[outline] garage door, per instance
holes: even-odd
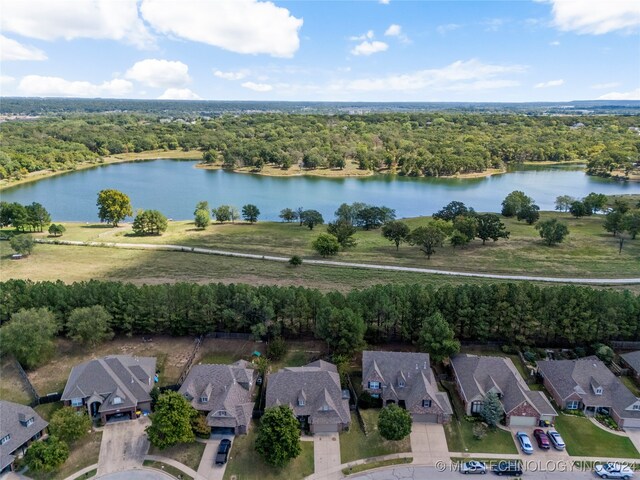
[[[511,416],[510,419],[510,426],[533,426],[537,425],[537,418],[528,416]]]
[[[412,417],[413,421],[419,423],[438,423],[438,415],[436,414],[413,414]]]
[[[212,427],[211,432],[212,435],[234,435],[235,433],[235,428],[231,427]]]
[[[312,425],[312,429],[313,433],[334,433],[338,432],[338,425],[336,424],[328,424],[324,425]]]
[[[623,424],[624,428],[640,428],[640,419],[624,419],[624,420]]]

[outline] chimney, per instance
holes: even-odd
[[[25,424],[27,420],[26,415],[23,413],[19,413],[18,415],[20,423]]]

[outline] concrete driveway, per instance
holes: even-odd
[[[640,428],[626,428],[625,432],[632,442],[638,451],[640,452]]]
[[[439,424],[419,423],[412,423],[412,430],[410,435],[411,447],[415,463],[427,465],[433,465],[437,461],[449,461],[449,453],[443,426]]]
[[[232,443],[232,444],[228,459],[233,455],[233,436],[217,436],[206,441],[206,446],[197,471],[199,477],[209,480],[221,480],[223,479],[227,464],[221,465],[215,465],[215,458],[220,443],[223,438],[229,439]]]
[[[523,459],[546,460],[568,460],[570,457],[566,450],[557,450],[552,447],[546,451],[539,448],[536,440],[533,434],[533,430],[540,427],[509,427],[516,446]],[[528,435],[534,449],[534,453],[530,455],[527,455],[522,452],[519,442],[515,436],[518,431],[524,431]],[[547,429],[543,428],[546,433]]]
[[[106,425],[103,430],[103,435],[100,449],[97,475],[99,476],[120,471],[133,469],[141,467],[145,456],[149,448],[149,443],[144,429],[151,423],[148,417],[142,417],[136,420],[119,422]]]
[[[339,433],[333,433],[331,434],[316,434],[313,436],[314,448],[314,471],[316,475],[321,475],[325,474],[341,464]]]

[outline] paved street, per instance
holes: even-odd
[[[99,464],[97,474],[99,476],[114,472],[137,468],[141,467],[145,456],[149,448],[149,443],[146,436],[145,429],[150,423],[149,417],[142,417],[136,420],[119,422],[108,424],[104,427],[99,456]]]

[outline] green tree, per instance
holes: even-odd
[[[582,200],[586,208],[593,214],[597,213],[599,211],[604,209],[608,200],[606,195],[592,192],[589,194]]]
[[[21,234],[19,235],[14,235],[10,240],[10,246],[16,253],[24,255],[30,255],[35,247],[35,239],[31,235],[25,234]]]
[[[453,219],[453,229],[463,234],[468,240],[468,242],[476,238],[478,227],[478,222],[477,215],[472,215],[458,216]]]
[[[456,229],[454,229],[449,239],[450,243],[454,248],[459,247],[463,247],[469,244],[471,238]]]
[[[411,433],[412,423],[412,417],[408,411],[394,404],[392,404],[383,408],[380,412],[378,418],[378,431],[383,438],[393,441],[400,441]]]
[[[605,215],[605,219],[603,227],[606,231],[611,232],[615,237],[620,232],[624,231],[624,214],[618,211],[614,210],[609,212]]]
[[[457,217],[462,216],[466,216],[469,212],[469,210],[463,202],[456,201],[452,201],[447,205],[437,212],[433,214],[433,218],[448,221],[453,221]]]
[[[324,222],[323,216],[316,210],[305,210],[301,215],[300,219],[303,225],[307,226],[311,230],[313,230],[314,226],[323,224]]]
[[[585,205],[582,201],[575,201],[570,204],[569,211],[573,217],[579,218],[590,215],[590,211]]]
[[[288,208],[286,208],[280,211],[279,217],[284,221],[288,223],[289,223],[298,219],[298,215],[297,212],[292,209]]]
[[[635,239],[637,235],[640,231],[640,210],[634,210],[624,214],[623,219],[622,225],[625,231],[628,232],[632,239]]]
[[[303,261],[301,257],[297,255],[293,255],[289,260],[289,264],[295,267],[302,265]]]
[[[69,315],[66,326],[69,338],[78,343],[94,347],[103,342],[110,339],[114,336],[111,326],[113,319],[112,315],[101,305],[95,305],[90,307],[80,307],[73,310]]]
[[[506,229],[499,216],[495,214],[488,213],[479,215],[476,217],[477,221],[477,237],[481,239],[484,246],[487,239],[492,239],[494,242],[501,238],[508,239],[510,234]]]
[[[194,216],[196,215],[199,210],[204,210],[208,212],[209,210],[209,205],[208,201],[199,201],[196,205],[195,209],[194,210]]]
[[[233,223],[240,218],[240,213],[237,207],[233,206],[230,206],[229,210],[232,223]]]
[[[46,209],[39,203],[34,202],[30,205],[26,206],[27,218],[27,222],[33,230],[36,230],[42,232],[45,225],[51,224],[51,219],[50,215]]]
[[[170,391],[160,395],[156,403],[154,411],[150,416],[151,420],[151,425],[146,430],[148,438],[151,444],[156,447],[162,449],[173,446],[180,443],[190,443],[195,441],[195,437],[192,426],[192,422],[198,413],[182,395],[176,392]]]
[[[441,247],[447,235],[441,227],[434,222],[430,222],[425,226],[415,228],[409,235],[409,243],[412,245],[416,245],[426,254],[428,259],[435,253],[437,247]]]
[[[569,233],[568,227],[565,223],[559,222],[555,217],[538,223],[535,227],[538,231],[541,237],[549,247],[562,242]]]
[[[312,243],[314,250],[324,257],[335,255],[337,254],[340,248],[340,245],[337,238],[333,235],[325,233],[321,233]]]
[[[536,204],[530,203],[532,204],[524,205],[517,213],[517,218],[520,222],[520,220],[524,220],[530,225],[538,221],[540,214],[539,212],[540,208]]]
[[[262,457],[267,464],[279,467],[284,467],[293,459],[299,456],[301,452],[300,439],[300,425],[291,408],[285,405],[281,405],[266,410],[260,421],[255,444],[255,449]]]
[[[252,204],[247,204],[242,207],[242,215],[245,220],[251,223],[256,223],[260,214],[258,207]]]
[[[48,229],[48,233],[54,236],[62,236],[66,229],[63,224],[51,224]]]
[[[98,214],[100,221],[111,224],[115,227],[128,216],[132,216],[133,212],[129,197],[125,194],[119,191],[112,189],[106,189],[101,191],[98,193],[97,206],[99,207]]]
[[[609,346],[601,344],[595,344],[594,348],[596,355],[601,361],[608,365],[613,361],[614,355],[614,351]]]
[[[162,213],[157,210],[146,210],[137,214],[134,220],[132,227],[133,232],[138,235],[160,235],[165,232],[168,227],[168,220]]]
[[[512,217],[517,215],[520,210],[524,207],[529,205],[533,203],[533,200],[521,191],[513,191],[503,200],[502,205],[502,215],[506,217]]]
[[[278,336],[269,341],[268,344],[266,354],[269,360],[274,361],[278,361],[282,359],[287,354],[288,350],[288,346],[283,337]]]
[[[195,436],[199,438],[205,439],[209,439],[211,435],[211,427],[208,425],[205,414],[198,414],[192,418],[192,429]]]
[[[383,237],[392,242],[396,245],[397,252],[399,249],[399,245],[404,242],[408,241],[410,232],[409,226],[405,223],[401,221],[391,221],[382,226],[382,233]]]
[[[87,434],[91,429],[92,423],[86,411],[78,412],[73,407],[64,407],[54,412],[49,422],[49,430],[52,435],[69,444],[73,443]]]
[[[23,309],[12,315],[10,321],[5,323],[0,329],[0,342],[4,352],[13,354],[20,363],[27,369],[32,368],[46,361],[55,350],[54,338],[59,329],[54,314],[46,308],[33,308],[29,309]]]
[[[34,442],[29,448],[25,456],[25,462],[31,471],[36,472],[51,472],[58,469],[67,459],[69,455],[69,449],[66,443],[54,436],[50,436],[49,438],[43,441]]]
[[[502,418],[504,413],[504,410],[500,401],[496,393],[491,392],[486,395],[482,405],[480,416],[489,427],[495,428]]]
[[[366,326],[362,317],[351,309],[347,308],[337,308],[327,307],[320,312],[317,320],[316,335],[327,343],[330,350],[336,355],[350,354],[361,349],[364,344],[364,335],[366,330]]]
[[[557,196],[555,202],[555,210],[563,212],[568,212],[572,203],[576,200],[572,197],[567,195]]]
[[[460,351],[460,342],[455,337],[454,331],[439,311],[424,320],[420,330],[418,343],[422,351],[427,352],[434,361],[439,362]]]
[[[335,236],[338,242],[343,249],[351,248],[356,246],[357,242],[354,237],[357,229],[350,223],[339,220],[328,224],[327,229],[327,233]]]
[[[195,211],[195,224],[198,229],[204,229],[210,225],[210,217],[208,209],[201,209]]]
[[[617,198],[614,199],[612,210],[623,214],[628,212],[630,208],[630,207],[627,201],[623,199]]]
[[[212,213],[218,222],[222,223],[230,221],[234,219],[232,215],[233,211],[232,212],[233,207],[226,205],[220,205],[218,208],[212,209]]]

